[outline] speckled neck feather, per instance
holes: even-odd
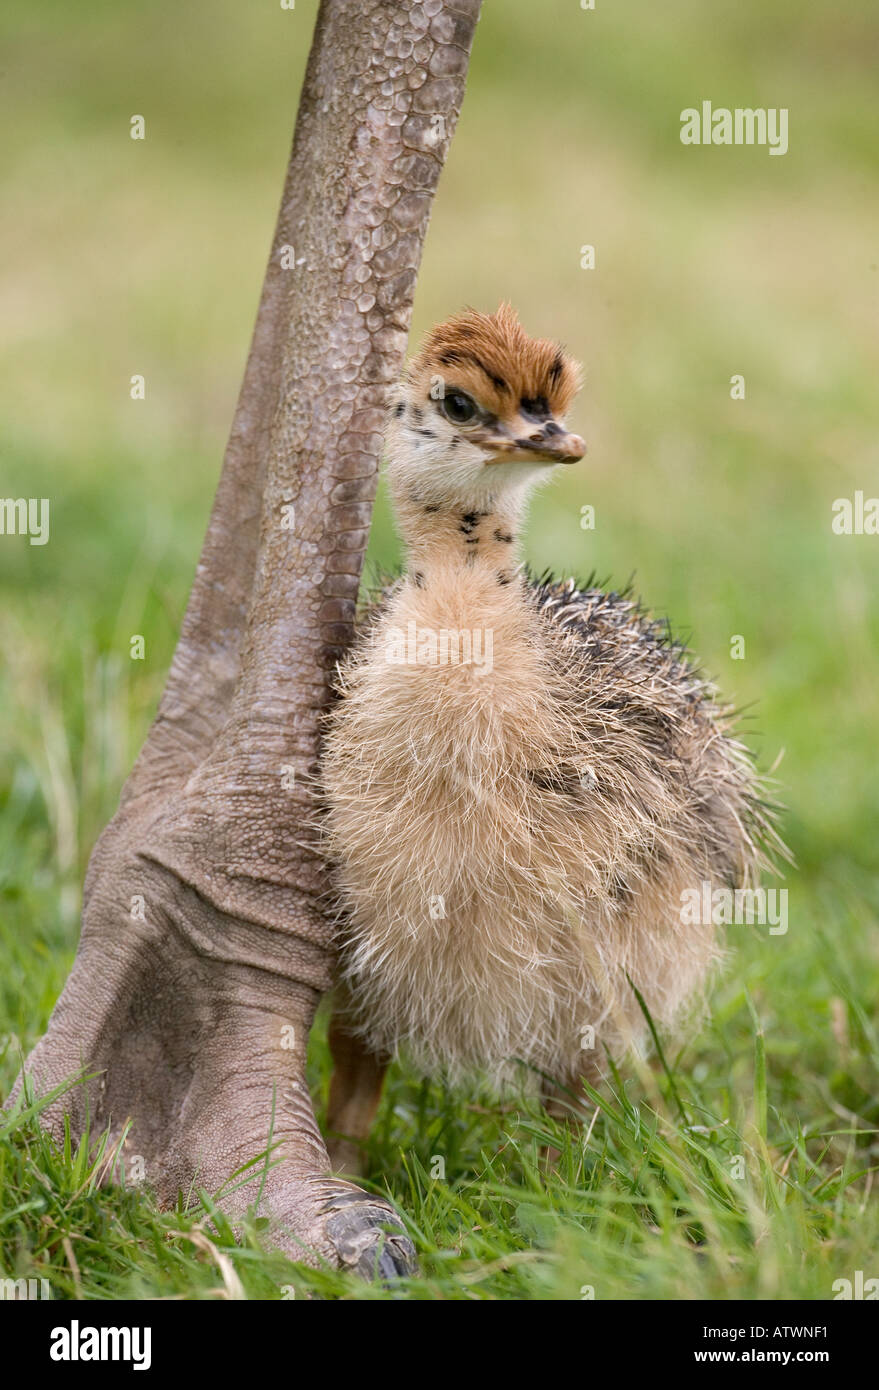
[[[521,521],[521,509],[510,497],[499,502],[490,494],[476,501],[425,502],[416,494],[405,494],[396,504],[398,524],[406,551],[405,572],[418,585],[426,584],[450,566],[492,572],[501,584],[511,583],[520,560],[518,531]]]

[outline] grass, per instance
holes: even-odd
[[[422,1275],[396,1289],[393,1296],[432,1299],[677,1299],[827,1299],[834,1279],[872,1266],[879,1228],[865,1175],[874,1165],[879,1108],[870,1090],[878,1048],[864,1008],[869,992],[838,978],[840,939],[829,933],[821,937],[826,974],[842,992],[830,998],[794,979],[769,1010],[767,972],[761,967],[719,993],[711,1026],[664,1070],[643,1064],[588,1094],[592,1115],[585,1144],[524,1100],[502,1106],[486,1098],[456,1095],[395,1069],[371,1146],[371,1181],[400,1204],[421,1255]],[[142,1193],[97,1187],[112,1161],[101,1145],[58,1151],[26,1114],[0,1126],[0,1253],[7,1273],[49,1279],[56,1296],[95,1298],[284,1298],[308,1293],[364,1299],[391,1296],[336,1272],[307,1270],[264,1248],[258,1221],[237,1242],[207,1193],[185,1210],[160,1215]],[[774,1020],[813,1009],[835,1025],[836,1056],[830,1060],[823,1030],[804,1027],[796,1040],[779,1036]],[[321,1028],[311,1048],[315,1091],[322,1091],[329,1065]],[[548,1178],[538,1154],[547,1143],[561,1150],[557,1170]]]
[[[795,859],[786,936],[738,926],[705,1023],[682,1044],[664,1040],[665,1061],[629,1062],[591,1097],[588,1144],[559,1130],[527,1101],[451,1092],[395,1065],[371,1146],[369,1182],[391,1195],[412,1225],[423,1273],[392,1296],[410,1298],[619,1298],[829,1298],[835,1278],[877,1274],[877,1001],[879,994],[879,787],[874,772],[879,696],[878,539],[830,533],[832,500],[876,488],[877,106],[871,95],[877,20],[868,1],[791,16],[783,0],[704,6],[681,0],[659,9],[643,0],[582,12],[573,0],[550,0],[537,23],[528,0],[486,0],[464,112],[436,207],[419,287],[415,333],[460,304],[514,299],[532,329],[561,336],[588,368],[576,423],[590,442],[589,459],[534,505],[527,550],[534,566],[628,578],[687,636],[725,692],[748,710],[746,727],[765,767],[776,762]],[[246,350],[315,5],[250,11],[227,0],[177,9],[93,1],[81,7],[8,5],[0,25],[11,58],[0,96],[15,114],[17,137],[0,154],[8,205],[19,210],[0,237],[0,369],[6,384],[0,493],[51,498],[50,544],[0,537],[0,704],[6,736],[0,760],[0,1091],[43,1029],[74,955],[81,875],[154,711],[183,611]],[[31,1115],[0,1127],[0,1275],[49,1278],[58,1297],[391,1296],[331,1272],[309,1272],[266,1249],[258,1221],[237,1246],[204,1193],[191,1211],[157,1214],[144,1193],[96,1187],[107,1153],[54,1150]],[[677,139],[678,111],[710,96],[715,104],[789,106],[792,149],[782,160],[755,149],[684,150]],[[370,559],[388,563],[395,550],[384,492],[377,507]],[[316,1099],[323,1105],[330,1066],[320,1018],[309,1057]],[[538,1149],[548,1140],[562,1152],[556,1173],[542,1171]],[[147,114],[148,140],[128,141],[131,113]],[[146,374],[147,400],[128,399],[131,373]],[[596,245],[596,270],[579,270],[582,244]],[[745,374],[746,400],[729,399],[729,378]],[[146,660],[128,658],[132,634],[146,637]],[[595,506],[595,531],[580,529],[582,506]]]

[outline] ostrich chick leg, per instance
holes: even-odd
[[[331,1083],[326,1125],[328,1150],[332,1169],[336,1172],[356,1176],[364,1172],[364,1145],[369,1136],[379,1106],[388,1060],[369,1051],[361,1040],[346,1026],[343,1009],[337,1004],[330,1022],[329,1041],[334,1067]]]

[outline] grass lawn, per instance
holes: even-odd
[[[104,1154],[53,1151],[32,1118],[0,1125],[0,1276],[49,1278],[56,1297],[287,1297],[313,1291],[352,1298],[832,1299],[835,1279],[878,1276],[879,992],[879,778],[879,537],[832,533],[833,500],[878,492],[879,129],[874,60],[879,21],[871,0],[793,11],[786,0],[602,2],[590,13],[567,1],[485,0],[462,120],[438,197],[417,297],[415,333],[467,302],[490,308],[509,297],[533,332],[562,337],[587,370],[573,422],[590,443],[587,459],[534,503],[527,556],[536,567],[628,580],[685,635],[726,694],[746,709],[745,728],[764,768],[774,766],[796,867],[787,872],[788,932],[735,926],[704,1023],[645,1062],[629,1061],[592,1096],[588,1137],[564,1134],[527,1100],[448,1091],[395,1064],[370,1149],[369,1183],[392,1197],[411,1225],[423,1272],[393,1293],[292,1264],[264,1247],[258,1221],[238,1246],[205,1193],[202,1208],[158,1215],[144,1193],[98,1187]],[[316,4],[302,0],[293,11],[198,0],[188,6],[10,1],[0,22],[9,61],[0,96],[17,133],[0,154],[8,214],[0,236],[0,364],[4,385],[0,494],[51,499],[50,544],[0,536],[0,1093],[43,1030],[74,955],[83,869],[151,720],[178,632],[246,354]],[[681,146],[679,112],[710,97],[715,105],[790,108],[790,152]],[[312,1039],[310,1063],[317,1105],[325,1103],[329,1063],[322,1017]],[[391,564],[395,545],[382,491],[369,559]],[[546,1141],[562,1150],[557,1171],[544,1173],[537,1155]],[[133,113],[146,116],[147,140],[128,139]],[[146,376],[146,400],[129,399],[133,373]],[[131,635],[145,636],[146,660],[129,659]],[[582,246],[595,246],[595,269],[580,269]],[[745,399],[729,396],[734,374],[745,377]]]

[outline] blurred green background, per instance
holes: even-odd
[[[436,203],[417,295],[414,334],[467,303],[487,309],[508,297],[532,332],[561,338],[584,364],[587,381],[573,420],[589,443],[588,457],[534,503],[527,554],[534,565],[635,583],[649,605],[685,634],[725,693],[748,710],[747,728],[764,768],[775,763],[795,858],[787,937],[741,937],[733,976],[753,981],[771,1048],[823,1081],[875,1047],[876,936],[879,695],[878,536],[835,537],[830,526],[834,498],[879,494],[877,291],[879,284],[879,14],[873,0],[796,7],[787,0],[599,0],[593,13],[568,0],[485,0],[463,113]],[[51,543],[31,548],[23,537],[0,537],[3,750],[0,801],[0,1029],[29,1046],[42,1027],[75,945],[81,872],[154,712],[184,608],[239,386],[275,216],[316,5],[193,0],[188,5],[8,0],[1,19],[4,211],[0,257],[0,371],[3,387],[0,495],[51,498]],[[714,105],[790,108],[789,153],[772,158],[766,148],[683,147],[680,111],[709,98]],[[370,548],[373,560],[392,561],[396,544],[382,493]],[[128,659],[131,634],[146,636],[146,661]],[[130,401],[131,374],[146,376],[146,400]],[[129,139],[131,115],[146,117],[146,140]],[[746,400],[730,399],[730,376],[745,377]],[[596,269],[580,269],[582,245],[596,246]],[[585,504],[596,508],[595,531],[579,527]],[[731,660],[732,636],[745,637],[745,660]]]

